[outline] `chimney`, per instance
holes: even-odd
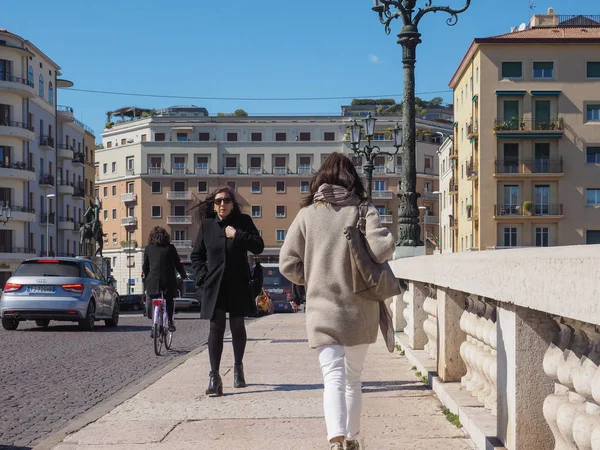
[[[559,24],[558,15],[554,11],[553,7],[549,7],[547,13],[548,14],[537,14],[533,16],[529,24],[529,28],[534,28],[557,27]]]

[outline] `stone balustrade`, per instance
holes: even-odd
[[[429,383],[445,406],[460,417],[462,424],[480,449],[513,449],[542,450],[600,449],[600,245],[505,250],[426,256],[395,260],[390,263],[404,290],[392,303],[397,342],[420,372],[428,375]]]

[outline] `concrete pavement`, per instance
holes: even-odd
[[[58,450],[161,449],[178,450],[202,448],[248,450],[294,449],[303,450],[328,449],[322,404],[322,380],[316,353],[308,347],[305,330],[305,314],[274,314],[249,324],[247,353],[244,362],[248,388],[233,389],[233,357],[230,342],[226,342],[221,369],[225,394],[222,398],[207,398],[204,393],[208,380],[209,364],[207,350],[195,355],[131,398],[127,400],[94,422],[69,435],[52,449]],[[363,410],[362,431],[365,448],[374,450],[397,449],[426,449],[465,450],[475,448],[463,431],[447,421],[435,396],[417,377],[409,362],[397,352],[389,354],[381,339],[369,350],[363,380]],[[148,338],[148,358],[154,358],[152,346]],[[173,346],[177,349],[176,335]]]

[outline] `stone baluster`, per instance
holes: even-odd
[[[393,297],[391,307],[395,332],[402,332],[408,328],[405,316],[405,314],[408,314],[407,309],[407,304],[404,300],[404,296],[408,288],[408,284],[403,280],[399,280],[401,288],[401,293],[398,295]]]
[[[497,382],[497,311],[495,305],[489,312],[490,314],[489,319],[490,323],[488,326],[488,344],[490,348],[490,364],[487,373],[488,378],[492,387],[490,394],[484,401],[484,406],[491,411],[493,416],[497,416],[497,389],[498,391]]]
[[[406,322],[406,326],[404,331],[408,338],[410,348],[417,350],[423,350],[427,339],[423,326],[426,316],[423,306],[428,291],[424,283],[413,281],[408,282],[408,289],[404,292],[403,299],[407,306],[404,311],[404,315]]]
[[[466,302],[466,308],[460,319],[460,327],[462,331],[466,333],[466,338],[460,347],[460,354],[466,366],[466,374],[461,379],[461,385],[466,388],[471,382],[471,381],[475,375],[475,371],[471,364],[471,351],[473,346],[472,341],[472,336],[474,328],[474,321],[476,321],[476,316],[474,313],[474,299],[470,296],[468,296]]]
[[[423,324],[423,328],[428,340],[427,344],[425,345],[425,349],[428,353],[431,359],[436,359],[437,357],[438,323],[437,318],[438,311],[437,313],[438,304],[435,289],[428,286],[428,294],[423,305],[423,308],[427,316]]]

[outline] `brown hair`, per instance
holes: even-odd
[[[342,153],[334,152],[327,157],[318,171],[311,180],[308,196],[303,199],[301,203],[302,208],[312,204],[314,197],[321,185],[328,184],[340,186],[355,194],[359,199],[366,199],[366,192],[361,180],[352,161]]]
[[[162,227],[156,225],[151,231],[148,238],[148,245],[152,245],[163,246],[169,245],[171,242],[169,233]]]
[[[225,186],[218,188],[207,196],[205,200],[201,201],[191,209],[197,209],[197,215],[199,222],[202,222],[205,218],[216,217],[216,213],[213,206],[216,195],[220,193],[227,193],[232,200],[233,208],[230,214],[231,217],[235,217],[241,215],[242,211],[236,197],[235,191],[230,186]]]

